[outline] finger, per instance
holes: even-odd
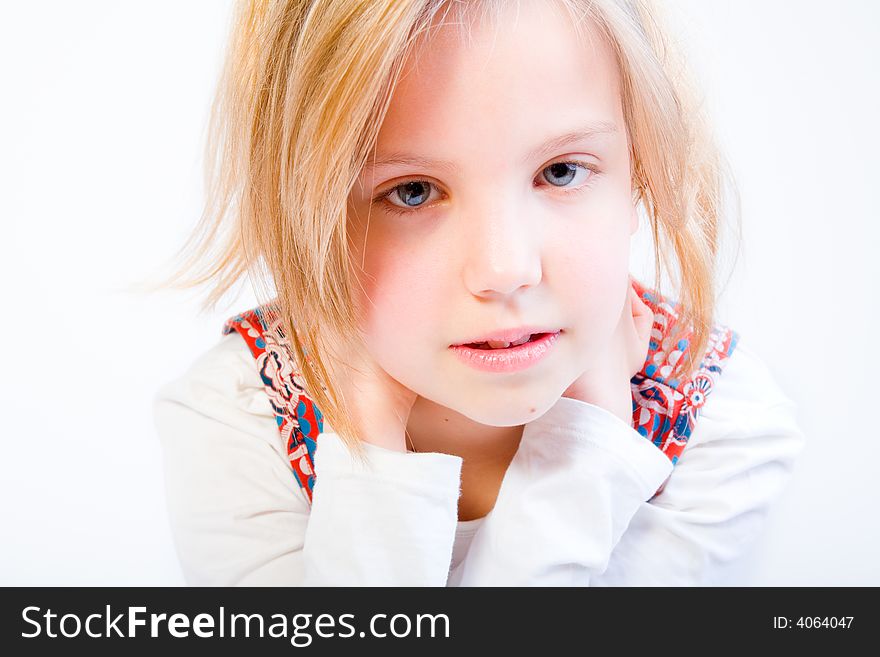
[[[633,289],[630,284],[620,315],[617,330],[619,336],[623,338],[628,351],[632,344],[636,334],[634,324],[634,308]]]
[[[634,313],[634,299],[635,291],[632,285],[632,279],[630,275],[626,298],[622,308],[619,320],[623,325],[624,327],[628,327],[632,324],[632,320]]]
[[[632,356],[630,361],[631,373],[634,374],[641,370],[649,351],[650,335],[654,317],[652,309],[644,303],[636,291],[631,288],[631,295],[632,315],[630,323],[629,340],[629,352]]]
[[[631,285],[628,291],[627,300],[624,311],[627,326],[631,328],[630,334],[634,333],[638,326],[637,321],[644,313],[637,293]]]
[[[633,289],[633,318],[639,334],[641,336],[649,334],[654,320],[654,314],[652,308],[644,302],[637,292]]]

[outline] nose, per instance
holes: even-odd
[[[465,257],[463,271],[464,284],[473,295],[484,297],[508,295],[523,287],[536,286],[542,280],[541,245],[541,235],[535,220],[520,199],[509,197],[505,200],[495,195],[486,202],[477,204],[472,211],[463,213],[464,227],[461,232]]]

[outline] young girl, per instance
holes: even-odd
[[[267,285],[259,306],[230,317],[219,340],[155,397],[155,418],[165,452],[166,483],[174,535],[189,584],[308,585],[677,585],[710,582],[719,566],[741,554],[758,533],[769,505],[786,483],[803,441],[791,403],[738,333],[714,320],[714,274],[724,181],[720,162],[648,6],[640,0],[282,0],[241,2],[215,111],[210,156],[214,186],[190,262],[205,268],[187,284],[213,283],[209,307],[245,272]],[[657,255],[655,285],[650,288],[629,274],[630,241],[641,220],[649,221]],[[661,265],[678,276],[679,302],[659,292]]]

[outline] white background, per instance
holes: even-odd
[[[152,425],[151,400],[158,385],[182,373],[193,359],[217,340],[223,319],[253,304],[248,289],[210,316],[197,315],[198,296],[176,292],[138,297],[123,288],[148,274],[180,244],[202,209],[201,152],[209,103],[221,59],[231,2],[214,0],[131,2],[78,2],[4,3],[0,32],[0,280],[2,284],[2,475],[0,479],[0,585],[174,585],[182,583],[165,515],[159,445]],[[790,486],[772,512],[769,527],[748,556],[721,583],[772,585],[880,585],[880,518],[872,498],[880,452],[873,416],[877,349],[871,330],[877,325],[878,188],[880,139],[878,81],[880,4],[868,2],[678,0],[668,4],[704,86],[707,100],[742,193],[745,247],[722,298],[720,320],[735,327],[767,363],[797,405],[808,442]]]

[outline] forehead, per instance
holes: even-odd
[[[500,157],[522,157],[524,145],[532,146],[549,136],[576,131],[584,126],[623,125],[619,76],[613,52],[595,25],[587,21],[577,30],[569,13],[554,0],[521,0],[501,3],[497,14],[471,9],[482,4],[467,4],[468,10],[445,14],[417,41],[408,56],[378,136],[377,157],[399,153],[423,154],[452,161],[467,160],[468,152],[484,158],[487,150],[495,150]]]

